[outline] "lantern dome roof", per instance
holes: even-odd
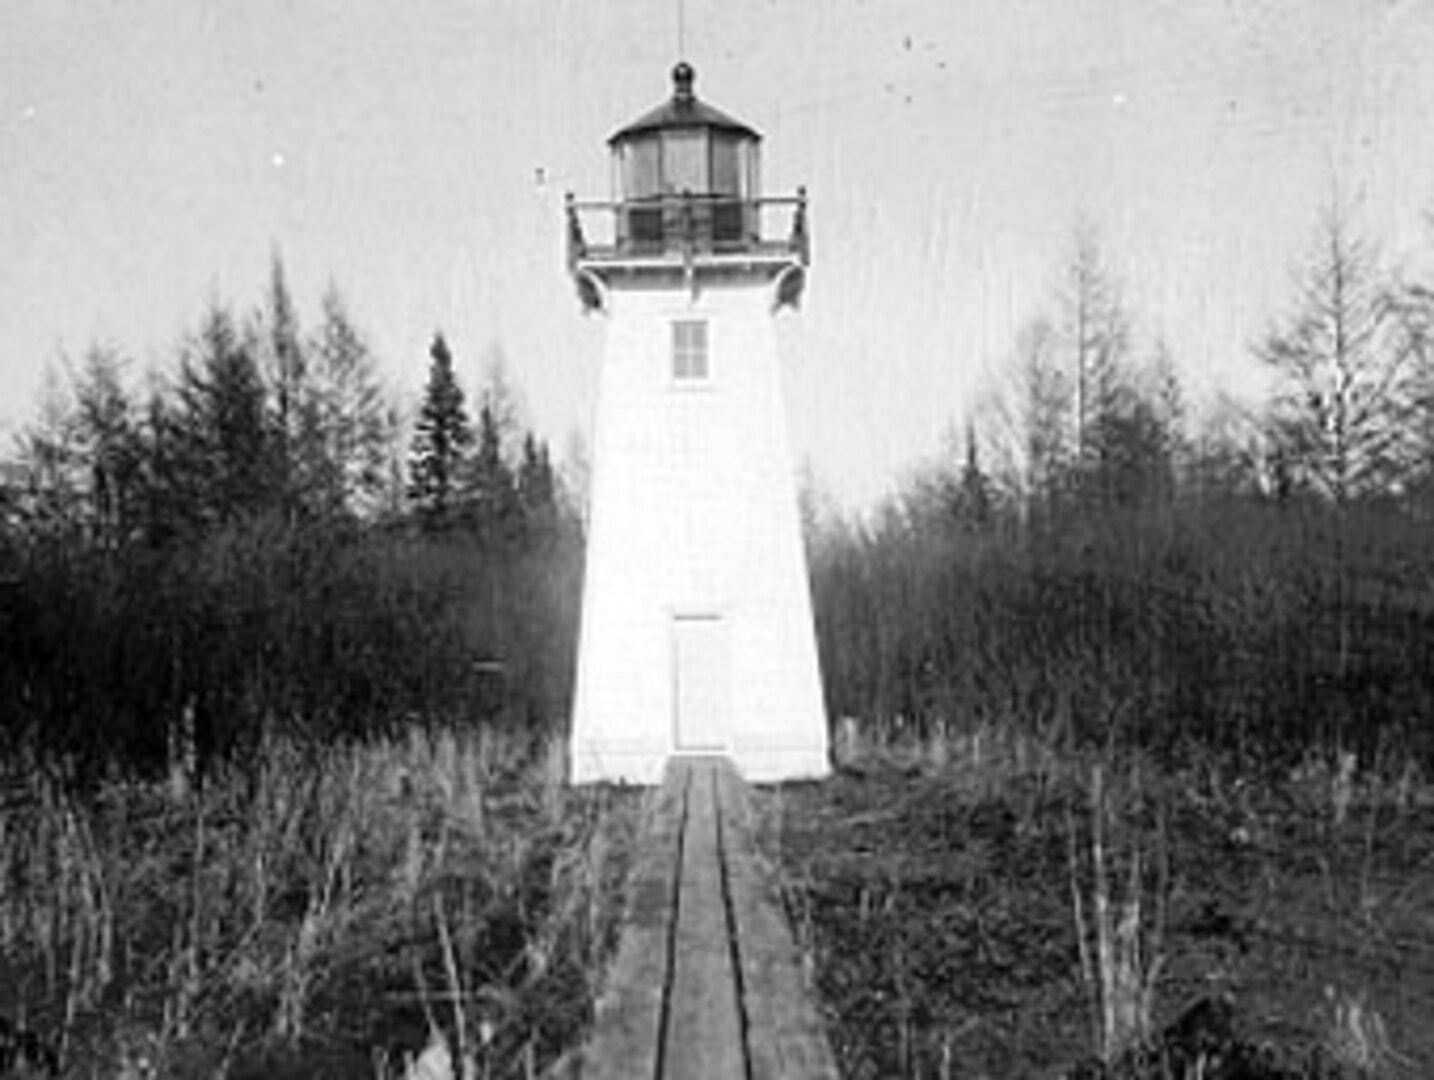
[[[611,145],[636,137],[667,129],[684,129],[701,128],[721,130],[758,141],[761,137],[754,129],[697,99],[693,91],[695,72],[687,62],[680,62],[673,69],[674,92],[669,100],[614,133],[607,142]]]

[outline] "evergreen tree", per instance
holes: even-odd
[[[1092,456],[1083,473],[1087,493],[1103,508],[1133,507],[1166,500],[1173,494],[1174,469],[1168,428],[1155,403],[1133,387],[1126,387],[1118,398],[1100,414],[1091,432]]]
[[[592,479],[592,470],[586,442],[579,430],[573,429],[569,433],[565,443],[564,460],[560,468],[560,483],[556,485],[564,514],[572,519],[579,529],[585,527],[588,518]]]
[[[942,459],[912,475],[891,505],[893,527],[909,529],[915,533],[978,533],[987,529],[994,521],[996,498],[993,484],[982,463],[980,445],[974,425],[968,422],[963,432],[953,429],[948,438],[949,449]],[[817,528],[817,519],[809,518],[803,524],[811,531]]]
[[[964,459],[957,488],[955,508],[958,520],[964,526],[982,531],[991,525],[994,509],[994,497],[991,480],[981,464],[979,447],[975,425],[968,423],[966,428]]]
[[[518,505],[518,493],[515,476],[503,453],[503,436],[498,416],[490,402],[485,401],[479,416],[478,444],[471,471],[468,494],[472,517],[485,537],[499,536],[514,522]]]
[[[518,477],[518,489],[521,503],[528,511],[540,511],[549,508],[555,503],[556,493],[555,478],[546,441],[539,440],[530,432],[525,435]]]
[[[496,429],[500,448],[505,459],[510,460],[519,452],[518,435],[523,426],[524,407],[521,394],[509,377],[505,354],[500,346],[493,344],[486,352],[483,367],[481,402],[492,414],[492,422]]]
[[[464,404],[464,395],[456,379],[451,352],[441,333],[436,333],[430,348],[430,371],[411,448],[409,464],[409,498],[426,525],[435,526],[451,523],[460,492],[460,483],[468,449],[474,439]]]
[[[181,466],[184,440],[176,406],[168,395],[168,390],[157,377],[149,388],[140,420],[144,449],[141,488],[141,517],[143,534],[152,545],[161,546],[197,520],[199,516],[187,493],[188,485]]]
[[[557,522],[557,499],[556,480],[547,444],[528,432],[523,440],[522,455],[517,474],[517,496],[528,529],[541,533],[550,530]]]
[[[175,393],[175,409],[160,408],[157,416],[168,443],[170,480],[178,485],[177,506],[190,523],[205,524],[235,519],[273,506],[279,492],[277,458],[266,411],[266,393],[251,342],[240,336],[231,314],[215,302],[184,352]]]
[[[89,479],[88,489],[93,537],[101,546],[112,547],[130,539],[139,521],[140,490],[145,453],[136,407],[123,381],[123,360],[114,351],[95,346],[86,355],[84,367],[75,384],[78,436]]]
[[[276,251],[272,254],[266,301],[253,332],[256,352],[263,357],[267,383],[271,389],[272,419],[275,461],[289,513],[293,515],[304,502],[314,482],[315,460],[315,426],[299,319],[287,281],[281,255]]]
[[[1059,362],[1054,328],[1048,319],[1038,318],[1022,329],[1017,339],[1017,425],[1025,469],[1024,486],[1029,510],[1038,517],[1049,513],[1060,504],[1068,488],[1076,457],[1072,379]]]
[[[1227,395],[1217,397],[1200,421],[1189,441],[1185,465],[1181,475],[1181,488],[1201,503],[1226,502],[1253,495],[1261,490],[1261,440],[1257,422],[1247,414],[1246,410]]]
[[[46,367],[35,419],[22,430],[17,441],[17,463],[13,514],[21,531],[32,540],[78,534],[83,527],[87,500],[84,453],[80,437],[80,423],[72,386],[65,384],[53,367]]]

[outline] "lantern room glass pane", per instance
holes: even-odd
[[[708,139],[705,131],[672,130],[663,133],[663,189],[668,194],[696,193],[707,193],[710,186],[708,171]]]
[[[714,194],[737,197],[741,197],[744,193],[742,184],[743,176],[741,157],[742,141],[735,136],[723,134],[714,136],[712,150],[712,190]]]
[[[658,196],[662,191],[660,175],[661,158],[659,141],[654,138],[633,140],[623,147],[624,198],[638,199]]]

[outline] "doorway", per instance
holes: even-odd
[[[675,742],[677,751],[725,751],[730,741],[731,673],[727,623],[719,614],[676,615],[673,620],[673,659]]]

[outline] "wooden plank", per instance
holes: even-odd
[[[799,953],[754,845],[746,787],[726,758],[689,757],[670,761],[664,785],[647,817],[629,887],[626,921],[615,960],[597,1007],[594,1032],[587,1046],[549,1071],[550,1080],[836,1080],[837,1073],[820,1018],[810,998]]]
[[[670,770],[641,832],[639,852],[630,873],[625,920],[617,952],[596,1008],[593,1035],[584,1050],[554,1071],[554,1076],[582,1077],[586,1080],[645,1080],[659,1077],[658,1069],[672,921],[690,777],[686,770]]]
[[[754,844],[746,788],[730,763],[724,761],[716,771],[724,857],[741,968],[750,1080],[837,1080],[838,1074],[821,1019],[813,1003],[803,972],[802,960],[769,874],[764,872]]]
[[[684,760],[690,776],[673,956],[674,963],[661,1080],[746,1080],[744,1039],[732,957],[732,943],[722,877],[715,764],[709,757]]]

